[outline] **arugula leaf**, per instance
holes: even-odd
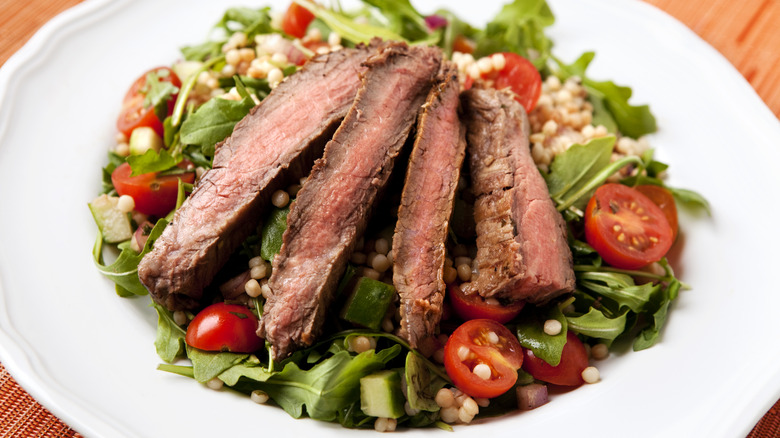
[[[609,165],[615,141],[614,135],[590,140],[584,145],[577,144],[573,145],[564,152],[555,157],[550,167],[550,171],[545,177],[551,197],[556,203],[561,204],[584,187],[605,168]],[[595,188],[583,194],[572,204],[583,211]]]
[[[295,418],[300,418],[303,414],[304,406],[309,417],[319,420],[332,421],[336,419],[340,411],[354,403],[359,397],[359,382],[360,378],[384,368],[385,364],[402,350],[399,344],[376,353],[373,349],[354,356],[345,351],[341,351],[319,363],[309,370],[302,370],[296,363],[288,362],[281,371],[268,378],[265,382],[259,382],[258,387],[264,391],[289,414]]]
[[[488,23],[484,31],[479,33],[476,38],[477,46],[475,52],[475,57],[485,56],[497,52],[515,52],[530,60],[540,70],[546,66],[553,43],[544,33],[544,28],[553,24],[555,20],[554,15],[545,0],[516,0],[505,5],[492,21]]]
[[[334,12],[311,1],[307,0],[295,0],[295,2],[308,10],[344,39],[356,44],[361,42],[368,43],[373,37],[379,37],[385,40],[408,41],[402,36],[388,28],[354,21],[346,15]]]
[[[282,237],[287,227],[287,217],[290,211],[289,206],[281,209],[277,208],[272,209],[265,222],[263,223],[261,231],[261,241],[260,254],[262,258],[270,262],[279,253],[283,241]]]
[[[217,41],[209,41],[196,45],[182,47],[180,50],[185,60],[190,61],[202,61],[219,56],[222,53],[221,48],[226,43],[225,39]]]
[[[161,172],[173,168],[181,161],[182,157],[175,158],[167,150],[162,149],[158,152],[152,149],[148,149],[143,155],[131,155],[127,157],[127,161],[132,169],[131,176],[135,176],[146,173],[155,172]]]
[[[228,369],[246,359],[249,355],[244,353],[214,352],[203,351],[187,345],[187,356],[192,361],[194,377],[199,383],[204,383],[218,376]]]
[[[566,342],[567,324],[567,320],[556,304],[552,304],[545,307],[538,307],[526,305],[518,316],[518,322],[516,331],[518,339],[523,347],[532,350],[535,356],[540,358],[552,366],[557,366],[560,362],[563,348]],[[554,319],[561,322],[562,328],[560,333],[556,335],[549,335],[544,332],[544,326],[545,320]]]
[[[591,307],[587,313],[576,317],[566,317],[569,329],[577,333],[594,338],[598,338],[604,343],[609,346],[614,339],[625,331],[627,312],[615,318],[609,318],[601,311]]]
[[[586,70],[595,55],[595,52],[586,52],[571,64],[567,65],[561,61],[554,58],[559,68],[556,74],[564,80],[574,76],[580,77],[594,107],[594,123],[604,124],[608,129],[614,126],[621,134],[634,138],[638,138],[657,130],[656,120],[650,111],[647,105],[634,106],[628,103],[632,95],[631,88],[618,85],[611,81],[594,81],[586,76]]]
[[[455,39],[459,36],[467,38],[474,39],[479,31],[458,17],[450,11],[445,9],[439,9],[434,13],[447,20],[447,26],[445,26],[439,45],[450,58],[454,50]]]
[[[198,109],[182,123],[180,134],[181,142],[188,145],[197,145],[201,147],[204,155],[213,157],[215,149],[215,145],[229,136],[238,122],[246,116],[256,104],[237,78],[237,87],[242,96],[241,101],[236,101],[219,98],[210,99]]]
[[[579,286],[611,299],[617,303],[619,309],[626,307],[637,313],[641,313],[649,303],[653,295],[657,293],[661,287],[659,284],[647,283],[640,285],[636,285],[632,277],[625,274],[609,272],[578,272],[577,277]]]
[[[700,194],[694,191],[685,189],[675,188],[664,186],[672,192],[676,200],[688,206],[700,208],[704,209],[708,215],[712,214],[710,205],[706,198],[705,198]]]
[[[155,345],[158,356],[166,362],[172,362],[184,353],[185,349],[185,339],[186,331],[173,321],[172,313],[160,305],[152,301],[151,305],[157,311],[158,317]]]
[[[238,30],[243,31],[249,39],[258,34],[272,33],[274,31],[271,25],[270,8],[267,7],[256,9],[245,7],[232,7],[227,9],[220,21],[215,26],[215,28],[221,28],[229,35]]]
[[[150,71],[146,76],[146,81],[142,90],[140,90],[144,95],[143,108],[154,107],[155,113],[160,120],[164,120],[167,114],[168,102],[173,96],[179,92],[179,88],[174,85],[170,82],[162,79],[169,77],[171,73],[167,70],[162,69]]]
[[[111,194],[115,192],[115,188],[111,179],[111,175],[116,168],[126,161],[125,159],[111,150],[108,154],[108,163],[102,170],[102,189],[101,194]]]
[[[388,27],[409,41],[426,40],[432,37],[424,18],[414,7],[409,0],[363,0],[363,2],[377,8],[382,15],[389,23]]]

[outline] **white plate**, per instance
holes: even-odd
[[[309,420],[293,420],[278,408],[259,406],[229,392],[214,392],[188,379],[155,370],[159,361],[153,346],[156,318],[146,299],[120,299],[92,265],[90,251],[96,232],[86,205],[99,191],[100,173],[114,134],[114,121],[125,89],[142,70],[177,59],[179,46],[200,42],[230,2],[89,0],[53,19],[0,70],[0,307],[0,360],[27,391],[74,428],[88,436],[237,436],[284,431],[289,437],[314,432],[321,436],[361,433]],[[780,124],[730,64],[681,24],[648,5],[636,1],[556,0],[550,2],[558,21],[550,32],[558,55],[569,62],[585,49],[598,51],[590,75],[633,86],[636,103],[650,103],[661,129],[651,139],[661,159],[671,164],[671,184],[701,191],[713,204],[712,218],[683,215],[679,275],[695,288],[680,295],[659,345],[643,352],[617,355],[599,365],[603,381],[553,398],[552,403],[540,409],[457,429],[458,436],[536,434],[572,436],[585,430],[603,435],[743,437],[780,395],[780,330],[776,316],[780,298],[774,279],[780,262],[777,226],[780,180],[773,166],[780,161]],[[452,9],[479,26],[499,10],[499,1],[490,0],[477,7],[470,1],[449,2]],[[443,432],[425,429],[411,434],[446,436]]]

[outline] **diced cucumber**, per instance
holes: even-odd
[[[399,418],[405,414],[404,405],[405,401],[401,386],[400,376],[397,371],[389,370],[384,370],[369,375],[360,379],[361,410],[368,416],[388,418]]]
[[[117,206],[118,202],[118,198],[103,194],[88,204],[97,225],[103,236],[104,241],[108,243],[116,243],[125,241],[131,238],[133,233],[128,214],[119,210]]]
[[[198,71],[203,65],[203,63],[199,61],[182,61],[176,63],[172,65],[172,69],[177,76],[182,80],[180,81],[185,81],[188,77]]]
[[[129,141],[129,150],[132,155],[142,155],[150,149],[159,152],[163,145],[163,141],[162,139],[153,128],[147,127],[137,127],[132,132]]]
[[[342,311],[341,315],[342,319],[357,325],[376,330],[379,329],[389,306],[391,303],[396,293],[394,287],[385,283],[366,277],[361,277],[354,290],[348,299]]]

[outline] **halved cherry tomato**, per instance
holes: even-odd
[[[144,126],[153,128],[162,138],[163,134],[163,125],[155,113],[153,105],[148,107],[144,106],[144,101],[146,94],[146,90],[147,74],[151,72],[158,72],[161,81],[171,82],[175,87],[181,87],[181,82],[177,75],[168,67],[157,67],[146,72],[135,80],[127,92],[124,98],[121,111],[117,121],[117,129],[129,138],[132,132],[135,128]],[[168,102],[168,115],[172,114],[177,94],[173,94]]]
[[[251,353],[263,347],[264,341],[255,334],[258,327],[258,319],[250,310],[243,306],[223,303],[216,303],[201,310],[190,323],[187,329],[185,340],[188,345],[206,351],[227,351],[237,353]]]
[[[524,306],[524,301],[518,301],[506,306],[499,304],[491,304],[487,302],[480,295],[475,293],[470,295],[465,294],[457,284],[453,283],[448,286],[448,293],[452,307],[456,314],[463,320],[482,319],[490,319],[503,324],[511,320],[518,315]]]
[[[307,29],[310,23],[314,20],[315,16],[310,11],[294,2],[292,2],[282,18],[281,28],[287,34],[297,38],[303,38],[306,34]]]
[[[535,66],[525,58],[515,53],[509,52],[502,53],[506,61],[505,67],[499,71],[482,76],[486,79],[494,79],[494,88],[498,89],[509,88],[515,93],[515,99],[522,104],[526,111],[529,112],[534,108],[541,94],[542,86],[542,82],[541,77]]]
[[[128,163],[123,163],[114,170],[111,176],[112,182],[118,194],[131,196],[135,203],[135,210],[144,214],[160,217],[164,216],[175,207],[178,191],[178,180],[192,184],[195,179],[194,170],[178,174],[166,175],[161,175],[157,173],[148,173],[130,177],[132,171]],[[184,160],[178,167],[185,169],[192,164]]]
[[[563,348],[560,362],[557,366],[553,366],[541,359],[535,356],[531,350],[523,348],[523,361],[522,368],[536,379],[553,384],[565,386],[578,386],[584,383],[582,376],[582,372],[588,365],[588,356],[584,346],[577,336],[570,330],[567,334],[567,341]]]
[[[457,35],[453,41],[453,50],[458,52],[471,54],[475,51],[476,47],[476,43],[472,40],[462,35]]]
[[[667,253],[673,241],[673,231],[663,211],[645,195],[634,189],[620,184],[606,184],[598,188],[588,204],[585,214],[585,236],[587,241],[607,263],[615,267],[625,269],[636,269],[659,260]]]
[[[471,396],[490,398],[500,395],[512,388],[517,379],[517,371],[521,366],[523,361],[522,348],[514,334],[501,324],[489,319],[474,319],[466,322],[456,329],[449,338],[444,349],[444,364],[447,373],[457,387]],[[484,378],[474,373],[474,369],[479,365],[483,370],[486,365],[490,371],[490,378]]]
[[[678,216],[674,197],[670,191],[663,187],[655,185],[639,185],[634,188],[641,192],[655,203],[663,212],[672,230],[673,235],[672,240],[673,242],[676,238],[678,233]]]

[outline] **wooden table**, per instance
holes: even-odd
[[[729,0],[645,0],[677,18],[721,52],[745,77],[776,116],[780,116],[780,0],[747,0],[740,2]],[[0,437],[34,436],[51,437],[71,437],[80,435],[51,414],[18,386],[0,363]],[[0,62],[0,66],[28,40],[37,29],[58,13],[80,2],[80,0],[0,0]],[[780,400],[759,422],[750,434],[748,438],[780,437]]]

